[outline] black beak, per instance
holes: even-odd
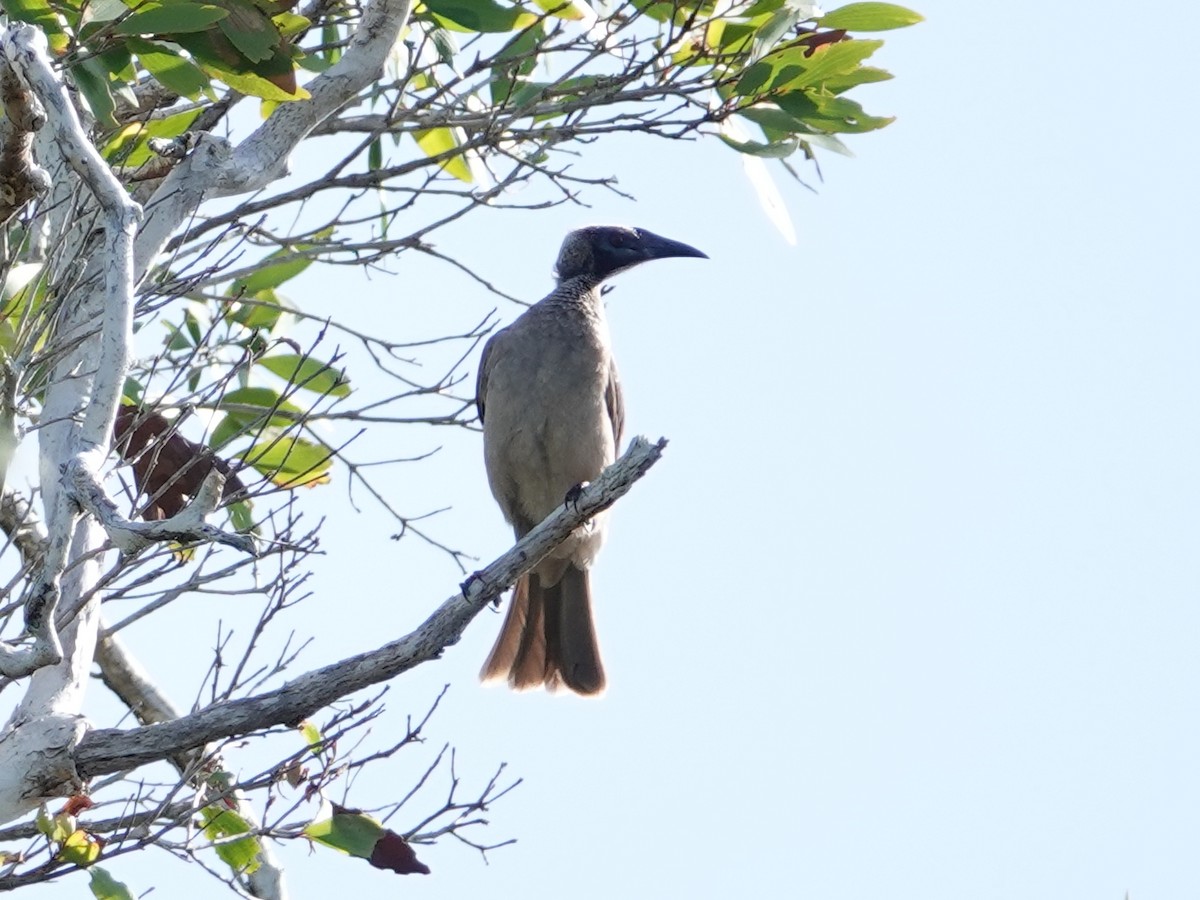
[[[637,229],[638,243],[645,260],[651,260],[676,257],[708,258],[706,254],[691,246],[678,241],[672,240],[642,229]]]

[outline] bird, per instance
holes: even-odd
[[[518,540],[615,460],[624,425],[624,403],[602,300],[608,278],[647,261],[675,257],[708,258],[698,249],[639,228],[616,226],[588,226],[567,234],[555,265],[556,288],[488,340],[481,355],[475,401],[482,426],[485,465],[491,492]],[[500,633],[479,675],[484,682],[505,679],[516,691],[543,687],[552,692],[564,687],[581,696],[600,694],[607,681],[594,628],[589,570],[605,537],[604,512],[582,526],[517,582]]]

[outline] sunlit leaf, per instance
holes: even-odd
[[[144,164],[156,156],[148,145],[151,138],[167,139],[176,137],[186,132],[201,112],[196,108],[159,119],[152,119],[145,123],[137,122],[128,125],[116,134],[102,149],[105,158],[113,162],[129,167],[136,167]]]
[[[324,445],[311,442],[267,427],[258,442],[239,456],[278,486],[286,488],[309,487],[327,483],[331,480],[328,473],[332,465],[332,452]]]
[[[330,818],[310,823],[303,832],[310,839],[353,856],[368,860],[372,866],[402,874],[429,874],[430,869],[418,859],[407,841],[366,814],[348,810],[333,804],[333,813]]]
[[[81,829],[77,828],[67,836],[66,840],[62,842],[58,854],[61,859],[82,867],[88,866],[95,862],[101,855],[101,845],[94,837]]]
[[[582,0],[534,0],[535,4],[544,11],[549,12],[556,17],[568,20],[579,21],[583,23],[585,27],[590,27],[597,19],[597,13]]]
[[[234,416],[249,420],[256,420],[269,415],[273,417],[272,424],[283,426],[296,421],[302,417],[302,411],[295,405],[282,398],[278,392],[270,388],[248,386],[227,392],[218,402],[218,408]]]
[[[311,720],[306,720],[300,724],[300,732],[302,738],[313,753],[317,753],[321,750],[323,743],[323,737],[320,730]]]
[[[365,859],[369,858],[377,842],[386,829],[383,825],[368,815],[357,813],[342,812],[336,813],[327,819],[310,823],[303,831],[306,836],[318,842],[353,856]]]
[[[283,12],[274,16],[273,21],[282,36],[288,38],[293,37],[307,30],[312,24],[311,20],[301,15],[289,12]]]
[[[35,818],[35,826],[38,832],[48,838],[52,839],[55,831],[55,824],[53,816],[50,814],[44,802],[39,808]],[[65,835],[62,835],[59,840],[65,839]]]
[[[860,2],[851,4],[829,12],[818,20],[819,24],[827,28],[854,31],[880,31],[906,27],[925,21],[921,15],[909,9],[893,4],[878,2]]]
[[[3,10],[12,19],[37,26],[46,34],[50,48],[57,54],[63,53],[70,45],[70,38],[64,31],[60,21],[47,0],[4,0]]]
[[[336,369],[318,360],[296,354],[286,354],[258,359],[257,363],[295,386],[324,395],[344,397],[351,393],[350,383],[341,370]]]
[[[213,803],[200,811],[205,835],[214,842],[214,849],[219,857],[236,874],[251,874],[261,866],[262,845],[257,837],[250,834],[252,828],[245,819],[232,810]],[[233,837],[235,840],[220,840]],[[248,835],[241,838],[236,835]]]
[[[840,93],[862,84],[883,82],[892,79],[891,73],[877,67],[861,66],[847,73],[833,76],[825,80],[822,86],[824,90],[835,93]]]
[[[882,45],[882,40],[854,40],[820,45],[814,48],[803,45],[794,45],[770,54],[746,70],[734,89],[743,96],[759,94],[768,91],[793,91],[808,87],[818,87],[826,78],[851,72]]]
[[[534,24],[538,19],[537,15],[509,6],[504,6],[492,0],[424,0],[424,5],[441,21],[449,27],[459,31],[500,33],[513,31]]]
[[[0,294],[0,318],[21,318],[29,308],[31,299],[36,303],[44,292],[44,283],[40,278],[44,268],[41,263],[19,263],[12,266],[7,273]]]
[[[415,141],[427,157],[435,157],[453,150],[459,146],[454,129],[447,127],[418,131],[414,132]],[[466,160],[460,155],[454,155],[440,161],[439,165],[445,171],[456,178],[467,183],[472,183],[473,178]]]
[[[94,866],[89,870],[90,880],[90,888],[96,900],[135,900],[133,893],[122,883],[116,880],[103,867]]]
[[[266,79],[252,73],[235,73],[225,70],[202,66],[210,74],[237,91],[262,99],[288,102],[311,98],[309,93],[304,87],[297,87],[295,94],[285,91]]]
[[[275,327],[285,310],[283,305],[273,289],[268,288],[257,291],[251,296],[244,296],[242,300],[230,306],[226,315],[229,320],[234,321],[249,329],[264,329],[269,331]]]

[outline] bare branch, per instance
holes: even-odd
[[[420,664],[440,657],[444,649],[456,643],[472,619],[581,525],[625,494],[659,459],[667,443],[664,438],[654,443],[635,437],[626,453],[584,490],[577,503],[565,504],[490,565],[473,575],[465,584],[462,592],[449,598],[415,631],[386,645],[300,676],[276,690],[254,697],[217,703],[170,723],[128,730],[104,729],[89,732],[76,749],[75,763],[84,778],[125,770],[225,737],[248,733],[277,725],[294,725],[338,698],[393,677]]]

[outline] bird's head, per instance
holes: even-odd
[[[686,244],[659,236],[643,229],[617,226],[589,226],[569,233],[563,243],[556,265],[556,276],[561,280],[582,276],[589,276],[599,282],[613,275],[646,261],[672,257],[690,257],[707,258],[706,254]]]

